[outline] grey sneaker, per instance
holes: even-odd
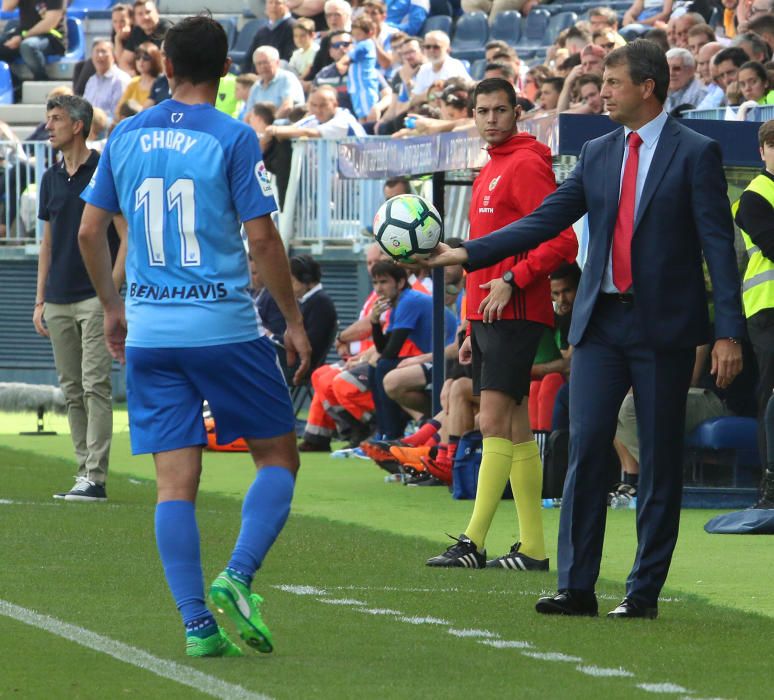
[[[64,496],[64,500],[68,502],[107,502],[106,490],[104,484],[98,484],[84,477],[77,477],[75,485],[71,491]]]

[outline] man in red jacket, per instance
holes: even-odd
[[[428,560],[428,566],[481,568],[485,566],[522,570],[548,570],[541,515],[542,465],[530,428],[527,398],[533,361],[543,331],[554,323],[548,275],[563,263],[573,261],[577,253],[577,239],[571,229],[529,251],[467,275],[467,299],[469,334],[460,349],[460,363],[473,363],[474,394],[480,394],[480,428],[483,435],[483,451],[474,510],[466,530],[447,551]],[[501,78],[481,80],[473,93],[475,122],[491,157],[474,182],[469,217],[471,239],[482,237],[534,211],[556,187],[550,149],[526,133],[517,133],[517,121],[521,111],[512,85]],[[510,478],[518,515],[520,539],[507,554],[487,562],[484,542],[495,512]]]

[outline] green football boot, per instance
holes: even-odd
[[[262,597],[256,593],[251,594],[247,587],[224,570],[214,581],[210,587],[209,594],[210,599],[220,613],[224,613],[234,622],[241,637],[247,645],[262,653],[270,653],[273,649],[273,645],[271,633],[262,619],[260,612],[260,605],[263,601]]]
[[[244,656],[241,648],[231,641],[224,630],[219,627],[217,632],[205,637],[201,637],[194,633],[187,633],[186,638],[186,655],[193,657],[235,657]]]

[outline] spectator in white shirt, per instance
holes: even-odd
[[[325,84],[314,89],[308,99],[308,113],[305,117],[291,125],[285,126],[279,126],[273,125],[266,128],[264,136],[280,140],[296,138],[323,138],[336,139],[348,136],[365,136],[365,131],[352,113],[345,109],[338,107],[338,100],[336,90],[332,87]]]
[[[293,53],[289,61],[289,66],[301,80],[305,80],[314,60],[319,48],[318,44],[314,41],[315,33],[315,28],[314,21],[308,18],[301,18],[295,22],[293,29],[293,39],[296,49]]]
[[[468,81],[472,80],[464,65],[460,60],[454,58],[449,55],[450,41],[448,35],[440,31],[431,31],[425,34],[423,48],[429,62],[421,66],[413,82],[412,94],[416,96],[427,92],[434,83],[456,77],[462,78]]]

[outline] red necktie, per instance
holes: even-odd
[[[617,217],[614,230],[612,255],[613,275],[613,281],[616,288],[622,293],[626,292],[631,288],[632,282],[631,259],[631,242],[633,235],[635,212],[636,188],[637,174],[639,159],[639,147],[643,142],[641,138],[635,131],[629,133],[629,151],[624,170]]]

